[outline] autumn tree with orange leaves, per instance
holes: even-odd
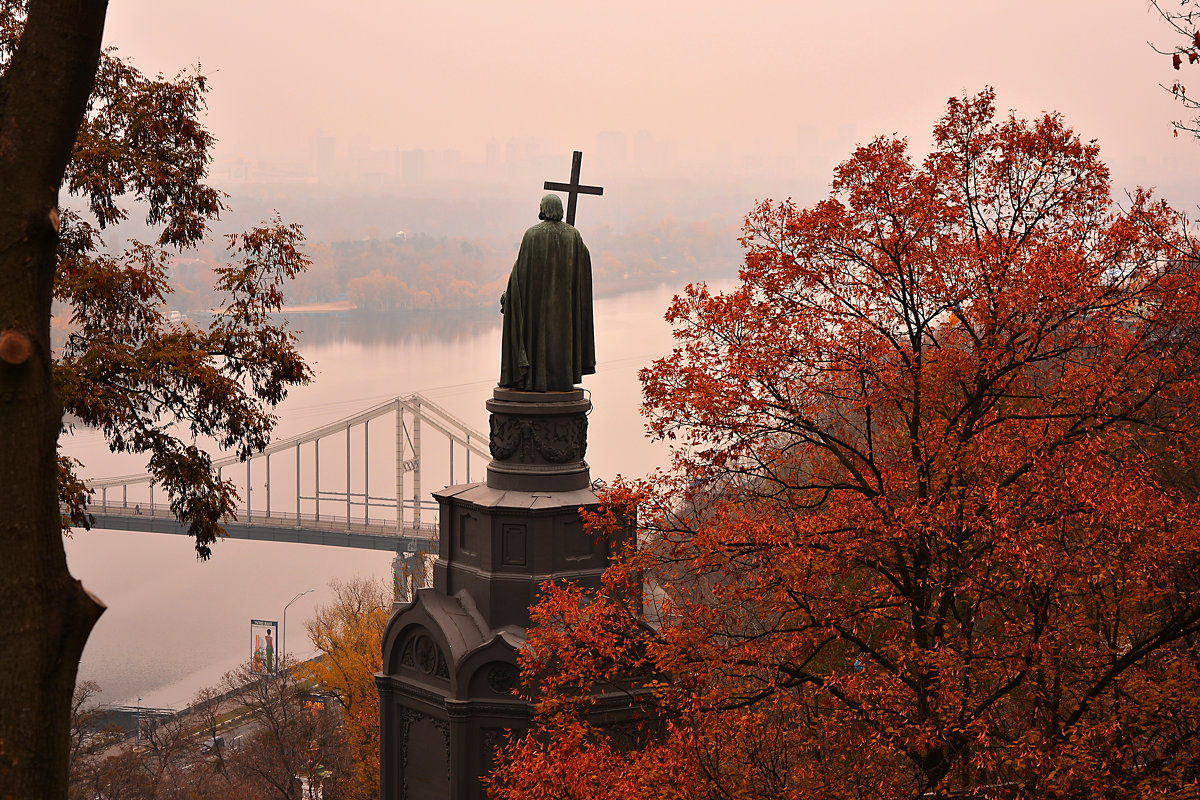
[[[348,774],[339,796],[348,800],[372,800],[379,797],[380,759],[379,699],[374,675],[382,670],[382,636],[392,604],[392,591],[387,582],[360,577],[345,581],[334,579],[331,583],[333,599],[328,605],[318,607],[306,625],[310,640],[322,656],[298,666],[299,676],[335,694],[344,712],[344,724],[349,752]]]
[[[571,587],[548,588],[524,662],[527,681],[541,680],[536,734],[510,746],[491,790],[497,798],[703,798],[1196,797],[1200,787],[1200,544],[1197,469],[1200,391],[1200,273],[1179,215],[1141,189],[1117,205],[1096,145],[1081,142],[1057,114],[1030,120],[995,115],[993,92],[949,101],[927,157],[914,161],[906,141],[879,137],[838,166],[828,198],[808,208],[765,201],[746,218],[741,284],[726,294],[691,285],[668,311],[679,346],[642,373],[650,433],[674,442],[673,470],[612,489],[609,508],[638,507],[641,545],[609,569],[604,590],[587,602]],[[623,675],[638,675],[654,689],[658,712],[640,747],[623,747],[587,722],[588,692],[617,691]]]

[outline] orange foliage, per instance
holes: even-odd
[[[379,794],[379,706],[374,674],[382,669],[382,635],[391,606],[391,589],[385,582],[359,577],[346,581],[335,579],[330,583],[335,597],[329,605],[317,608],[306,626],[311,641],[322,657],[305,663],[298,669],[298,676],[336,694],[345,712],[345,725],[350,754],[349,774],[339,796],[348,800],[377,798]]]
[[[808,209],[765,201],[746,218],[741,286],[723,295],[692,285],[669,310],[679,346],[642,373],[650,433],[675,441],[674,469],[611,490],[613,508],[637,502],[641,545],[609,569],[604,590],[588,602],[570,588],[548,588],[524,661],[528,680],[541,679],[539,729],[509,748],[492,790],[500,798],[1196,797],[1200,773],[1200,597],[1197,446],[1200,396],[1200,270],[1174,211],[1139,190],[1124,211],[1114,207],[1097,146],[1083,142],[1057,117],[996,119],[992,91],[949,102],[930,156],[914,164],[903,140],[881,138],[859,148],[837,169],[829,197]],[[658,721],[642,747],[625,747],[585,722],[588,703],[577,690],[598,691],[623,673],[657,674]]]

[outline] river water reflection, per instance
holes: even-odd
[[[188,537],[128,532],[89,531],[66,541],[71,572],[108,605],[84,652],[79,678],[99,681],[102,702],[178,708],[248,655],[250,619],[280,619],[283,605],[300,591],[316,589],[288,608],[286,646],[300,657],[312,652],[302,626],[315,606],[330,601],[329,580],[363,575],[386,578],[391,574],[391,554],[376,551],[235,540],[219,541],[209,562],[197,563]],[[371,319],[337,315],[295,315],[292,326],[302,330],[301,349],[316,371],[314,383],[293,392],[279,409],[278,439],[302,433],[396,396],[420,392],[478,430],[487,431],[486,401],[499,373],[500,315],[473,313],[397,319]],[[666,448],[644,439],[637,371],[672,348],[671,332],[662,317],[676,286],[596,301],[597,374],[585,377],[584,386],[592,395],[588,458],[594,478],[644,474],[667,460]],[[64,440],[64,449],[85,462],[84,474],[97,477],[135,473],[144,465],[143,459],[113,456],[95,432],[79,431]]]

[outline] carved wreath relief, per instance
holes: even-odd
[[[587,422],[585,416],[568,419],[546,419],[530,420],[492,414],[490,418],[490,448],[493,459],[507,460],[516,456],[515,460],[525,463],[541,460],[552,463],[563,463],[582,460],[586,454]]]
[[[449,679],[448,667],[440,650],[430,636],[425,631],[418,631],[407,638],[402,647],[401,656],[401,664],[427,675]]]
[[[496,663],[489,668],[486,679],[489,686],[496,694],[510,694],[516,686],[519,678],[519,672],[514,665],[503,663]]]

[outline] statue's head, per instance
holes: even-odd
[[[558,195],[552,193],[546,195],[541,199],[539,215],[539,220],[561,221],[564,215],[562,202]]]

